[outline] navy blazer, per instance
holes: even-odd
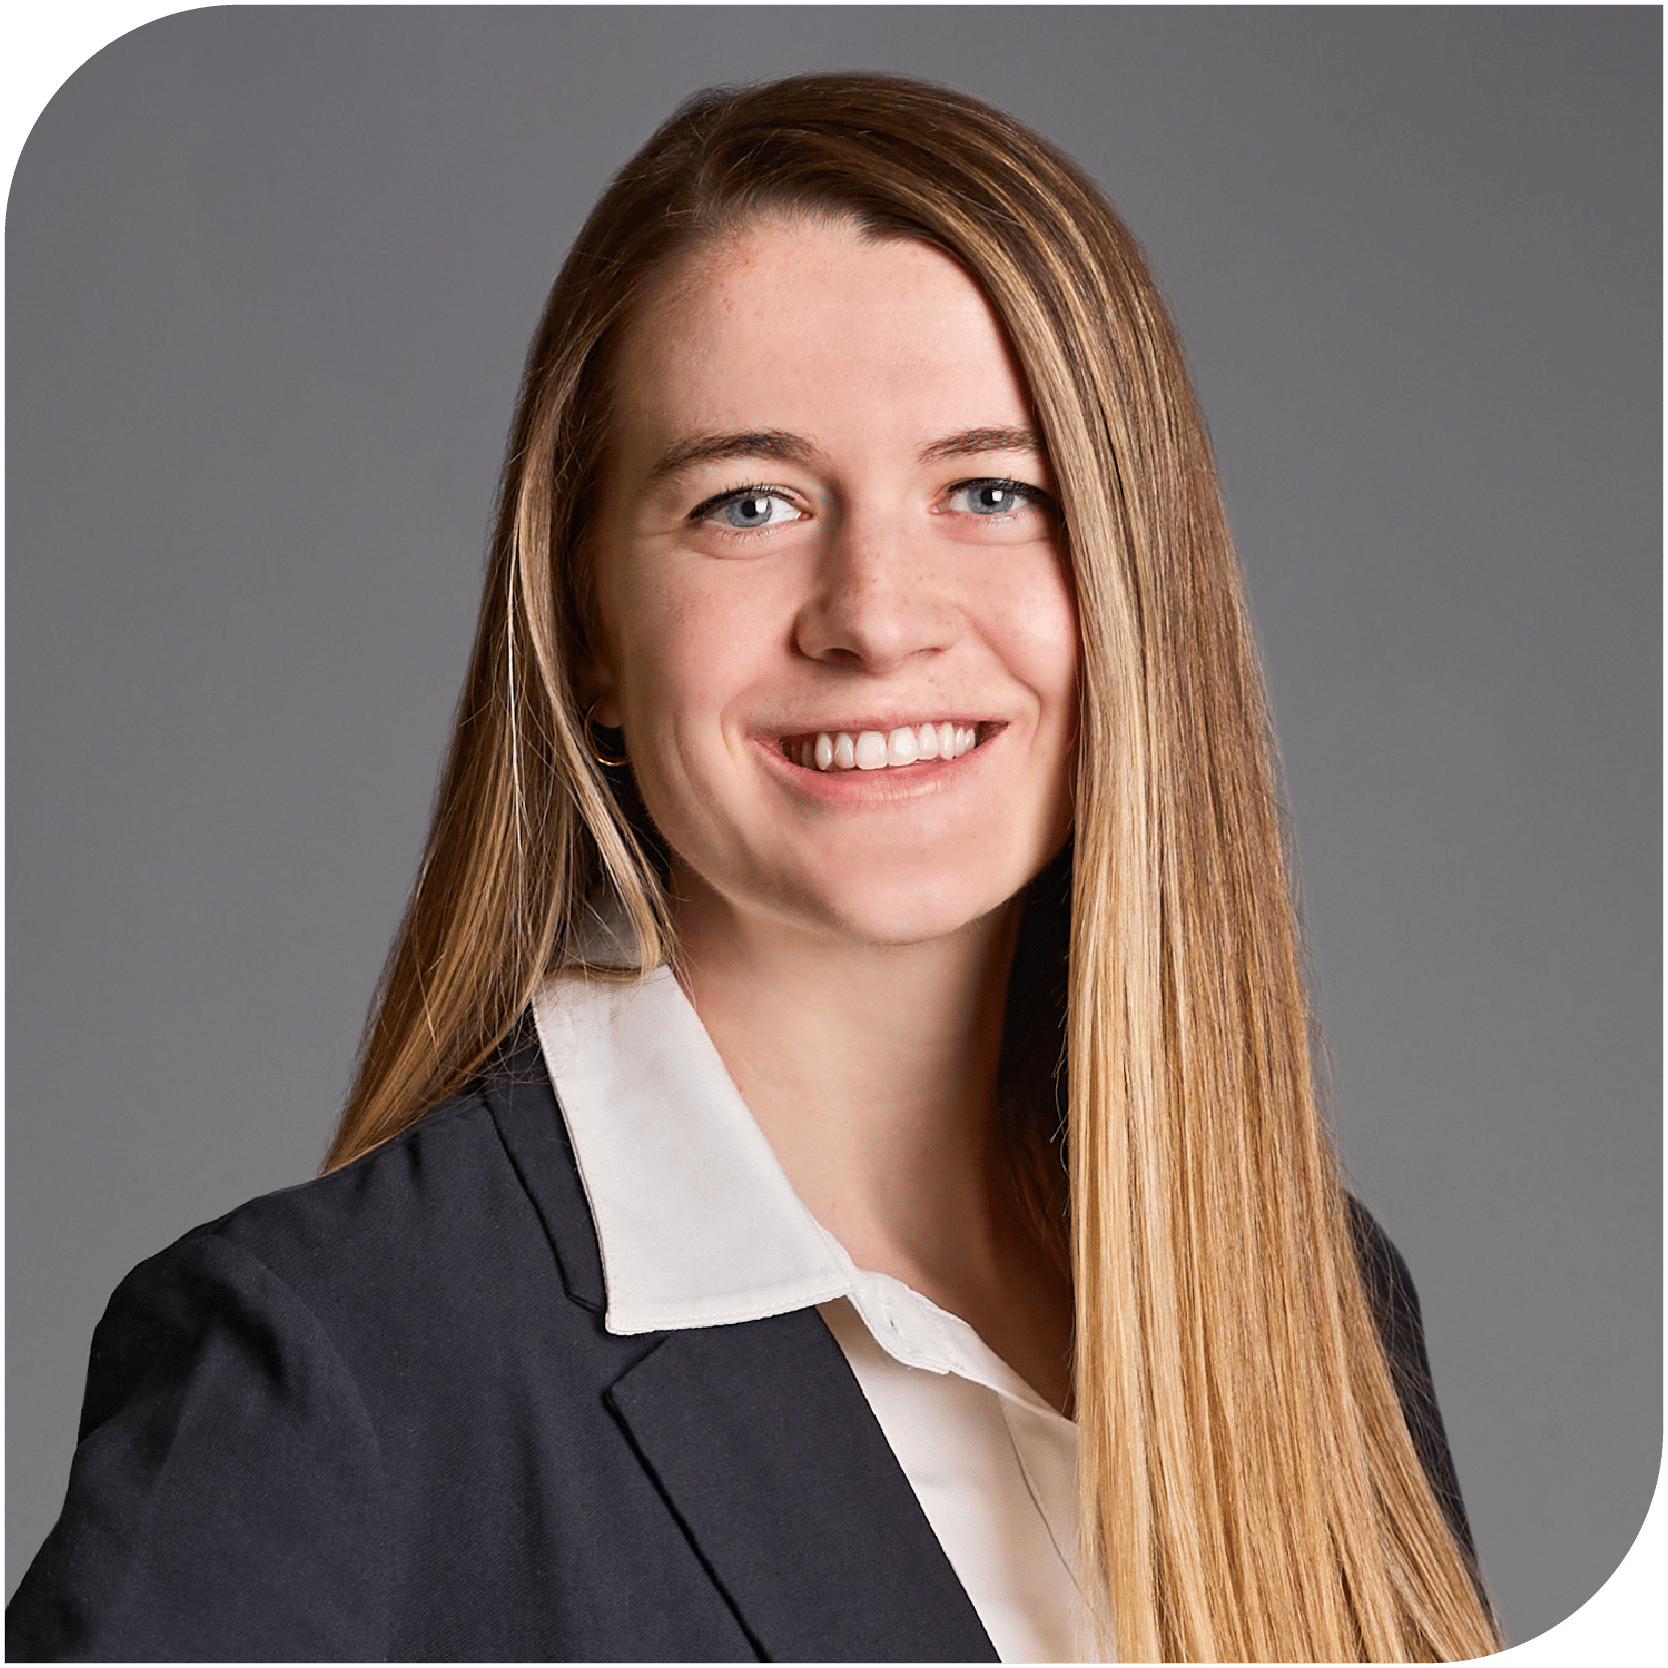
[[[343,1170],[253,1202],[187,1235],[124,1279],[96,1331],[66,1506],[7,1609],[7,1654],[13,1660],[996,1660],[993,1649],[835,1341],[814,1308],[738,1325],[628,1337],[608,1334],[599,1250],[566,1132],[529,1025],[490,1078]],[[1416,1300],[1401,1259],[1362,1210],[1359,1243],[1407,1419],[1430,1477],[1467,1547],[1469,1539],[1426,1363]]]

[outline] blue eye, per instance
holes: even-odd
[[[745,531],[769,527],[800,518],[801,512],[781,493],[773,489],[752,487],[698,506],[692,518],[713,520],[728,528]]]
[[[976,516],[989,517],[1011,515],[1038,501],[1040,495],[1036,490],[1018,482],[997,479],[966,482],[953,489],[950,499],[951,508],[964,510]]]

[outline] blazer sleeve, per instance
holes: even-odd
[[[116,1291],[94,1335],[79,1437],[63,1512],[7,1608],[7,1655],[14,1660],[361,1660],[386,1654],[388,1572],[382,1508],[384,1485],[374,1432],[352,1377],[310,1308],[254,1255],[209,1230],[191,1236],[134,1270]]]
[[[1419,1302],[1408,1267],[1392,1242],[1360,1202],[1349,1198],[1357,1258],[1404,1419],[1428,1481],[1455,1538],[1476,1576],[1478,1568],[1474,1543],[1437,1400],[1424,1340]]]

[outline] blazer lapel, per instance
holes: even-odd
[[[607,1402],[757,1651],[770,1660],[995,1661],[999,1659],[834,1339],[814,1309],[751,1322],[628,1341],[650,1349],[606,1391]],[[503,1044],[494,1074],[481,1085],[511,1159],[546,1227],[569,1299],[600,1314],[606,1297],[596,1237],[567,1134],[530,1020]]]
[[[529,1012],[500,1047],[495,1072],[480,1085],[511,1162],[538,1213],[553,1248],[568,1296],[583,1307],[599,1314],[606,1308],[605,1283],[598,1244],[565,1123],[559,1110]]]
[[[996,1654],[834,1339],[814,1309],[754,1322],[674,1333],[622,1377],[607,1395],[611,1407],[750,1637],[766,1660],[997,1661]]]

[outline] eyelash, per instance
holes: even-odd
[[[722,491],[701,502],[689,512],[688,521],[695,522],[705,520],[729,503],[750,497],[776,497],[798,508],[794,495],[782,486],[765,483],[753,483]],[[750,531],[745,529],[724,528],[727,533],[744,534]]]
[[[756,482],[725,490],[702,501],[689,512],[688,520],[693,523],[708,520],[726,504],[750,497],[776,497],[799,509],[795,497],[789,490],[773,484]],[[1057,506],[1051,496],[1042,489],[1026,482],[1004,477],[972,477],[953,483],[946,491],[946,497],[974,488],[992,487],[1013,493],[1030,503],[1057,512]],[[746,538],[772,529],[747,529],[720,527],[727,536]],[[1001,519],[995,516],[980,519]]]
[[[975,477],[954,483],[948,490],[947,496],[978,488],[993,488],[1012,493],[1030,504],[1050,510],[1058,510],[1051,496],[1042,489],[1030,483],[1005,477]],[[980,519],[1000,519],[997,515]]]

